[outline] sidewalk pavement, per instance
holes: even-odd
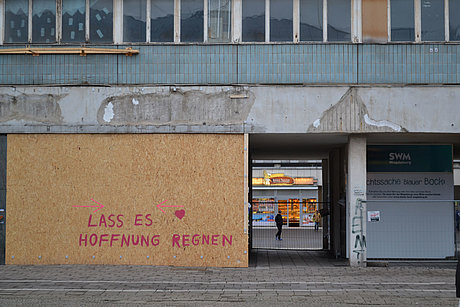
[[[344,260],[331,259],[324,251],[281,251],[257,250],[252,252],[250,268],[205,268],[138,266],[78,265],[34,266],[0,266],[0,306],[266,306],[458,306],[458,300],[455,296],[455,262],[424,262],[388,263],[376,263],[375,266],[364,268],[350,268]]]

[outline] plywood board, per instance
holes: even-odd
[[[364,42],[386,42],[388,38],[387,13],[387,0],[363,0],[362,5],[362,24],[363,38]]]
[[[6,263],[11,264],[139,264],[190,266],[246,267],[248,263],[248,238],[244,231],[244,135],[188,134],[161,134],[39,135],[8,135],[7,190],[7,205],[8,215],[6,239]]]

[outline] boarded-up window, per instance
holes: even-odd
[[[113,0],[90,0],[90,40],[93,42],[113,42]]]
[[[6,0],[5,3],[5,42],[9,43],[24,42],[28,42],[28,0]]]
[[[328,37],[328,41],[351,41],[351,0],[327,0],[327,9]]]
[[[243,17],[242,26],[242,40],[246,42],[261,42],[265,41],[265,0],[244,0],[242,7],[242,19]]]
[[[391,41],[414,41],[415,37],[414,14],[414,0],[391,0],[390,7],[391,5]]]
[[[126,42],[146,42],[146,0],[123,0],[123,40]]]
[[[270,41],[293,41],[293,5],[292,0],[270,0]]]
[[[152,0],[151,7],[151,42],[172,42],[174,39],[174,0]]]
[[[86,14],[85,5],[86,0],[63,0],[62,5],[62,42],[85,42],[85,18]]]
[[[32,42],[37,43],[51,43],[56,41],[56,0],[34,0],[32,4],[33,4],[32,15]]]
[[[362,2],[362,32],[363,42],[386,42],[388,39],[388,25],[387,6],[388,4],[387,0],[367,0]]]
[[[323,37],[323,0],[300,0],[300,41],[322,41]]]
[[[204,4],[203,0],[181,0],[181,42],[203,42],[203,37],[204,31],[203,27],[204,17]]]

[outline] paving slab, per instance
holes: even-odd
[[[458,306],[458,300],[455,296],[455,261],[421,262],[389,262],[375,267],[359,268],[348,267],[346,260],[331,258],[325,251],[287,251],[258,250],[251,252],[251,259],[249,268],[205,268],[138,266],[83,265],[21,266],[0,266],[0,306],[194,306],[306,306]],[[261,266],[258,259],[263,259]]]

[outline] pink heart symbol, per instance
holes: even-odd
[[[179,210],[175,211],[175,213],[176,217],[180,219],[181,220],[185,215],[185,210]]]

